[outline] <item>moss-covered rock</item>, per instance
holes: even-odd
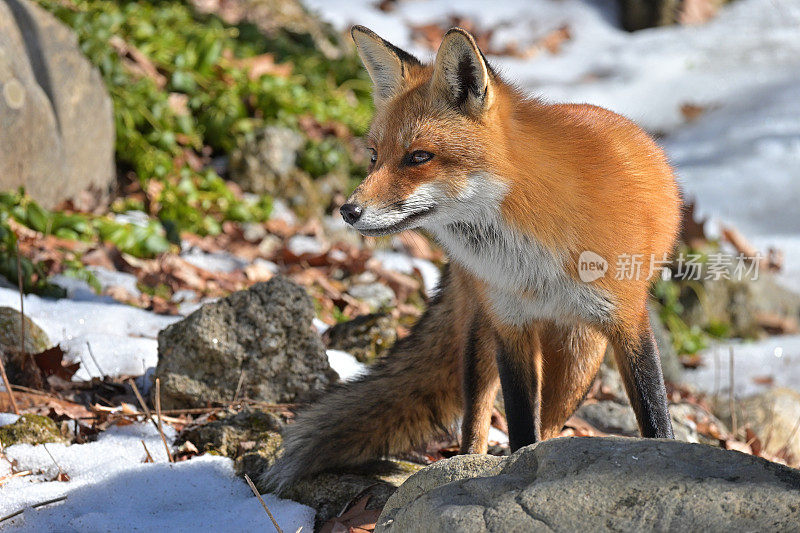
[[[34,445],[52,442],[60,442],[65,443],[69,441],[60,433],[55,422],[51,419],[44,416],[32,414],[23,414],[15,423],[0,427],[0,442],[5,447],[17,444],[30,444]]]
[[[247,408],[237,413],[231,412],[221,418],[205,424],[189,428],[180,435],[178,445],[190,440],[201,452],[214,452],[235,459],[246,453],[259,453],[269,456],[275,454],[281,443],[280,432],[282,422],[276,415],[255,409]]]
[[[366,509],[382,509],[390,497],[404,481],[417,471],[421,470],[424,466],[404,461],[392,460],[376,462],[350,471],[324,473],[295,483],[284,492],[283,496],[313,508],[317,511],[315,519],[315,530],[342,511],[353,499],[370,496]]]
[[[329,348],[345,351],[351,354],[359,361],[363,363],[370,363],[378,358],[392,346],[396,339],[397,322],[388,314],[382,313],[375,313],[359,316],[352,320],[334,325],[325,334],[323,338]]]

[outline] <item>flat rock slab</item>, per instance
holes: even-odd
[[[800,531],[800,471],[738,452],[676,441],[623,438],[574,438],[553,439],[524,448],[507,458],[484,456],[459,456],[438,462],[410,477],[388,501],[378,522],[377,532],[447,531],[452,532],[571,531]]]

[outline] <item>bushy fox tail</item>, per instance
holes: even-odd
[[[280,492],[293,481],[326,469],[358,464],[406,450],[418,445],[455,424],[462,411],[460,361],[464,336],[453,309],[459,303],[454,296],[446,267],[439,292],[409,335],[396,343],[390,353],[370,367],[369,373],[357,380],[339,386],[297,416],[296,421],[285,428],[283,438],[283,454],[261,477],[262,486]]]

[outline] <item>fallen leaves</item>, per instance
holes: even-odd
[[[321,533],[368,533],[374,530],[382,509],[367,509],[367,505],[369,504],[370,496],[364,496],[359,499],[342,513],[338,516],[331,519],[324,524],[320,530]]]

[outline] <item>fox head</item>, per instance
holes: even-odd
[[[363,234],[374,236],[386,235],[408,229],[453,222],[475,214],[488,195],[500,194],[496,186],[488,186],[486,179],[493,151],[503,150],[494,139],[502,138],[492,127],[503,122],[491,119],[499,112],[495,103],[499,82],[470,34],[455,27],[445,35],[432,65],[425,65],[408,53],[394,46],[363,26],[354,26],[351,32],[361,58],[373,82],[373,94],[376,110],[366,141],[371,157],[367,176],[340,209],[343,219]]]

